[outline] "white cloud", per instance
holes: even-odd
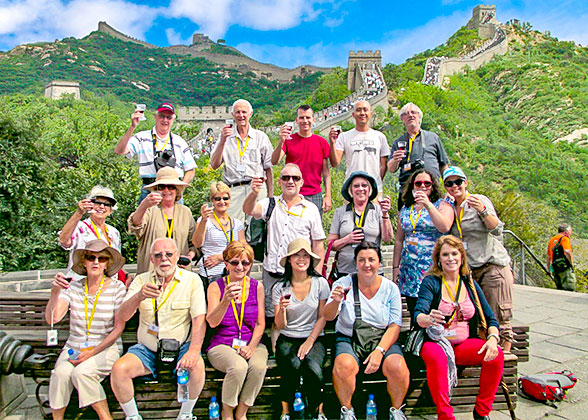
[[[68,2],[64,0],[16,0],[5,2],[0,2],[0,46],[5,45],[12,46],[16,44],[39,41],[50,41],[54,39],[72,36],[77,37],[82,37],[97,29],[97,21],[106,21],[118,30],[137,38],[144,38],[145,33],[151,26],[157,15],[161,13],[160,9],[140,5],[122,0],[76,0]]]
[[[319,43],[309,46],[302,46],[288,47],[271,44],[263,44],[263,45],[247,43],[243,43],[236,46],[237,49],[260,62],[268,62],[282,67],[293,68],[302,65],[306,65],[310,64],[321,67],[332,67],[338,65],[346,66],[347,54],[347,50],[342,49],[338,46],[332,44],[326,45]]]
[[[168,27],[165,31],[167,40],[168,40],[169,45],[190,45],[192,40],[192,37],[190,36],[186,38],[183,38],[181,34],[173,29]]]

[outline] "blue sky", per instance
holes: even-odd
[[[384,63],[400,63],[414,54],[441,44],[470,18],[473,7],[481,2],[462,0],[413,1],[376,0],[173,0],[151,1],[125,0],[0,0],[0,51],[7,51],[20,44],[41,41],[50,41],[72,36],[80,38],[97,29],[97,21],[104,20],[120,31],[159,46],[191,43],[192,34],[197,31],[208,35],[214,40],[221,38],[257,60],[287,67],[309,64],[321,66],[346,66],[349,50],[381,49]],[[512,18],[530,22],[535,29],[551,31],[552,35],[564,40],[571,40],[588,46],[588,2],[584,0],[553,1],[541,0],[519,0],[515,1],[496,1],[498,21],[504,22]]]

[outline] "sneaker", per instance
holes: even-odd
[[[392,420],[408,420],[402,411],[404,405],[397,409],[392,407],[390,408],[390,412],[389,419]]]
[[[179,414],[176,420],[197,420],[197,417],[192,415],[191,413],[179,413]]]
[[[316,418],[314,419],[317,420],[328,420],[328,418],[322,413],[318,413]]]
[[[289,414],[282,414],[280,418],[280,420],[290,420],[290,418]]]
[[[343,406],[342,408],[341,406],[340,420],[357,420],[353,408],[349,409],[347,407]]]
[[[138,415],[133,415],[131,416],[127,416],[126,415],[125,420],[143,420],[142,416]]]

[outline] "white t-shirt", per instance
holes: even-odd
[[[402,326],[402,303],[400,293],[398,287],[393,282],[382,276],[382,282],[380,287],[374,296],[370,299],[366,298],[359,289],[362,320],[375,327],[383,329],[388,327],[392,323]],[[338,318],[336,324],[336,331],[340,333],[351,337],[355,318],[353,289],[352,288],[339,306]],[[333,283],[332,289],[338,286],[342,286],[344,288],[352,286],[351,274],[340,279]],[[331,302],[333,298],[329,297],[327,304]]]
[[[230,239],[235,240],[239,240],[239,232],[244,229],[243,223],[238,219],[231,217],[232,231],[228,230],[226,234],[210,219],[207,220],[204,242],[201,249],[202,249],[203,257],[200,263],[200,275],[207,277],[222,275],[225,266],[222,262],[211,268],[205,270],[203,264],[206,259],[212,255],[222,254],[225,249],[228,245]],[[202,217],[197,218],[199,224],[202,218]]]
[[[377,130],[371,129],[365,132],[358,131],[354,129],[341,133],[338,137],[335,144],[335,149],[339,151],[343,151],[346,159],[346,171],[345,178],[347,179],[351,173],[358,171],[363,171],[369,174],[376,180],[379,192],[383,192],[383,188],[382,180],[380,176],[380,161],[381,157],[387,157],[390,153],[390,149],[385,135]]]

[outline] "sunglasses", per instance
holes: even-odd
[[[94,261],[98,260],[98,262],[103,263],[107,262],[110,258],[107,256],[86,255],[85,255],[85,259],[90,262],[94,262]]]
[[[170,190],[171,191],[175,191],[177,189],[175,185],[157,185],[157,189],[158,191],[162,191],[166,189]]]
[[[174,116],[173,114],[166,114],[158,113],[158,116],[160,119],[171,120],[169,121],[173,120]]]
[[[454,186],[454,185],[459,186],[461,186],[465,181],[464,179],[458,178],[460,179],[452,180],[448,180],[444,182],[444,184],[446,188],[450,188]]]
[[[230,199],[230,197],[226,196],[222,197],[214,197],[213,200],[217,202],[222,201],[220,200],[229,201]]]
[[[162,252],[154,253],[153,256],[156,259],[161,259],[165,254],[166,259],[170,259],[174,256],[174,252],[168,252],[170,251],[163,253]]]
[[[432,186],[434,184],[430,181],[415,181],[413,185],[419,188],[424,186],[424,187],[428,188]]]
[[[291,179],[295,182],[299,182],[301,180],[301,176],[293,175],[281,175],[280,179],[283,181],[287,182],[288,181]]]
[[[225,261],[229,264],[234,267],[236,267],[240,264],[244,267],[249,267],[251,264],[252,263],[248,260],[244,260],[242,261]]]
[[[370,185],[366,183],[363,183],[359,184],[354,184],[353,183],[352,188],[368,188],[369,186]]]
[[[95,206],[99,206],[101,205],[105,207],[111,207],[114,205],[110,202],[107,202],[101,201],[94,199],[91,200],[91,201]]]

